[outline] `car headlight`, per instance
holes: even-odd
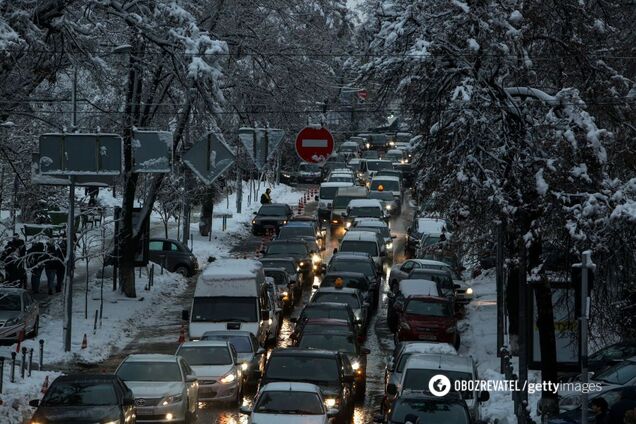
[[[322,258],[317,254],[313,254],[312,257],[312,263],[315,264],[320,264],[322,262]]]
[[[371,144],[370,143],[366,143],[365,145],[368,150],[371,146]]]
[[[388,209],[388,211],[392,210],[392,206],[389,204],[388,203],[385,207],[387,211]]]
[[[360,369],[360,363],[357,361],[355,361],[351,363],[352,368],[354,371],[358,371],[356,370]]]
[[[473,294],[473,290],[472,288],[468,288],[465,293],[468,294]]]
[[[288,223],[288,221],[287,220],[283,220],[282,223],[284,225]]]
[[[183,398],[182,394],[174,394],[176,395],[171,395],[165,396],[161,402],[160,401],[160,405],[164,406],[181,402]]]
[[[243,371],[247,371],[249,367],[249,364],[247,362],[243,362],[242,364],[241,362],[241,370]]]
[[[288,291],[283,291],[281,294],[282,297],[288,297],[289,295]]]
[[[330,397],[324,399],[324,403],[327,408],[334,408],[337,404],[337,399],[332,397]]]
[[[117,419],[115,420],[108,421],[104,423],[102,424],[121,424],[121,420]]]
[[[351,226],[351,222],[348,222],[345,224],[346,228],[350,228]]]
[[[394,243],[390,242],[386,244],[386,248],[388,249],[392,249],[393,248],[393,244]]]
[[[252,220],[252,223],[253,225],[256,224],[256,220]]]
[[[300,261],[299,264],[300,268],[301,267],[305,265],[303,261]]]
[[[236,380],[236,375],[234,372],[230,372],[220,378],[220,382],[224,384],[227,384],[232,382]]]

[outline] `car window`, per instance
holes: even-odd
[[[345,271],[362,273],[369,277],[375,277],[375,269],[374,265],[370,262],[364,261],[338,260],[330,263],[329,267],[329,271],[334,271],[347,272]]]
[[[354,310],[361,307],[358,297],[354,294],[350,293],[325,293],[317,292],[313,299],[313,303],[344,303],[350,305]]]
[[[344,240],[341,244],[340,251],[345,252],[363,252],[368,254],[371,256],[378,256],[378,247],[376,242],[360,241],[348,240]]]
[[[163,250],[163,241],[150,241],[149,244],[149,250],[154,251],[159,251]]]
[[[297,345],[298,348],[313,349],[318,349],[343,352],[345,353],[356,354],[356,347],[354,339],[352,336],[345,334],[303,334]]]
[[[227,347],[221,346],[183,346],[178,349],[177,354],[183,357],[189,366],[210,365],[231,365],[233,362],[230,352]]]
[[[350,317],[348,311],[343,308],[305,308],[301,314],[299,321],[302,321],[309,318],[324,318],[341,319],[345,320],[350,321]]]
[[[292,391],[267,391],[261,394],[258,399],[253,413],[266,414],[281,414],[304,415],[323,415],[324,411],[322,403],[317,393]]]
[[[118,405],[118,400],[114,386],[110,383],[102,383],[98,384],[87,382],[65,382],[63,383],[56,383],[48,390],[43,399],[41,405],[48,407],[73,406],[95,406]]]
[[[19,294],[5,293],[0,295],[0,310],[5,311],[21,311],[22,306],[22,302]]]
[[[444,402],[432,402],[424,400],[412,399],[404,399],[397,402],[391,413],[389,422],[394,423],[403,423],[408,415],[413,415],[418,418],[418,422],[436,424],[467,424],[471,422],[468,412],[461,404]]]
[[[182,377],[179,366],[176,361],[166,362],[148,362],[124,361],[116,373],[122,380],[127,381],[173,382],[182,381]]]
[[[242,335],[218,334],[204,334],[201,340],[210,340],[227,341],[235,348],[238,353],[249,353],[253,352],[252,343],[255,347],[258,344],[255,338],[251,341],[252,336]]]
[[[288,212],[288,207],[281,205],[263,205],[256,214],[259,216],[286,216]]]
[[[305,355],[271,355],[266,371],[266,379],[273,379],[281,381],[303,381],[332,382],[339,381],[339,376],[338,365],[335,357],[320,357]]]
[[[192,322],[226,322],[230,321],[243,322],[257,322],[257,304],[254,298],[248,297],[195,297],[193,302],[192,313]]]
[[[412,299],[406,304],[405,311],[406,314],[410,314],[423,316],[442,317],[447,317],[452,316],[451,308],[449,304],[445,302],[432,302],[424,301],[416,299]]]
[[[169,247],[168,245],[170,251],[174,251],[176,252],[180,251],[180,249],[178,245],[174,243],[169,243]]]

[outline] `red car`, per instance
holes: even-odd
[[[411,296],[405,300],[403,304],[398,306],[398,319],[399,325],[396,335],[397,341],[405,341],[420,340],[440,342],[451,344],[457,349],[460,343],[460,338],[457,327],[457,323],[452,302],[448,298],[425,296]]]

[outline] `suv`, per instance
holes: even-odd
[[[346,229],[350,228],[354,220],[358,218],[373,218],[388,221],[390,215],[385,211],[381,201],[377,199],[354,199],[349,202],[345,212],[341,214]]]
[[[298,168],[298,171],[296,175],[296,179],[298,183],[320,183],[322,171],[319,165],[310,163],[301,163]]]
[[[170,239],[160,239],[154,238],[149,240],[149,260],[162,266],[170,272],[176,272],[186,277],[194,275],[198,269],[198,262],[196,258],[190,250],[178,240]]]
[[[264,369],[266,360],[265,349],[259,346],[258,340],[250,331],[230,330],[207,331],[201,336],[201,341],[224,341],[229,342],[236,351],[238,361],[240,364],[244,384],[256,384],[261,376]]]
[[[284,269],[288,276],[289,280],[290,288],[293,293],[294,300],[302,298],[302,283],[300,275],[300,269],[295,258],[289,257],[271,257],[269,258],[263,258],[259,261],[263,264],[263,268],[271,268]]]
[[[362,339],[364,335],[361,331],[352,308],[348,304],[338,303],[328,303],[310,303],[305,306],[298,317],[293,317],[289,320],[296,323],[295,327],[290,336],[290,339],[295,340],[304,330],[305,325],[311,320],[316,319],[334,319],[347,321],[351,327],[355,329],[358,334]]]
[[[300,272],[309,275],[313,269],[312,262],[314,259],[314,254],[320,257],[319,252],[312,251],[306,241],[301,239],[293,239],[289,240],[275,240],[269,243],[262,259],[267,259],[279,257],[292,257],[296,262]]]
[[[391,403],[386,409],[385,414],[381,414],[374,416],[374,423],[399,424],[406,422],[408,417],[418,423],[438,423],[461,424],[471,424],[476,422],[472,419],[466,402],[457,394],[449,394],[443,397],[437,397],[427,393],[415,392],[413,393],[405,393]]]
[[[405,340],[420,340],[442,342],[451,344],[457,349],[460,344],[460,337],[457,326],[457,320],[454,314],[453,303],[446,298],[435,296],[426,296],[418,295],[406,297],[403,303],[396,303],[394,307],[398,314],[398,329],[396,335],[396,340],[400,341]]]
[[[314,198],[318,203],[318,217],[321,222],[331,220],[331,212],[333,201],[336,196],[338,189],[342,187],[352,187],[353,183],[333,182],[325,182],[320,185],[319,194]]]
[[[381,275],[378,270],[374,261],[368,254],[359,252],[338,252],[332,256],[327,268],[327,272],[359,272],[366,275],[370,283],[369,289],[372,301],[371,304],[376,309],[379,302],[379,293],[381,281]]]
[[[340,247],[340,252],[362,252],[371,257],[379,273],[381,273],[387,260],[388,253],[382,237],[377,233],[369,231],[356,231],[346,233],[341,242]]]
[[[364,301],[360,291],[358,289],[338,287],[325,287],[317,290],[312,296],[309,303],[344,303],[349,305],[352,309],[354,313],[356,322],[364,335],[366,332],[369,316],[369,303]]]
[[[420,241],[425,234],[439,234],[448,230],[446,221],[444,219],[432,217],[415,217],[411,226],[407,228],[407,240],[406,249],[412,252],[416,250]]]
[[[289,205],[280,203],[273,203],[261,206],[259,210],[255,212],[255,216],[252,221],[252,233],[255,235],[260,235],[264,234],[269,230],[273,230],[277,233],[281,226],[287,224],[287,223],[293,215],[293,211]]]
[[[345,354],[333,351],[306,349],[290,348],[286,349],[274,349],[271,353],[261,382],[261,386],[274,382],[302,382],[314,384],[320,387],[326,407],[338,409],[339,413],[336,419],[340,422],[349,422],[353,419],[355,386],[353,369],[349,360]]]

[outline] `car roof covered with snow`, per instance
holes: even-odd
[[[445,354],[456,355],[457,353],[454,347],[446,343],[441,343],[418,341],[414,341],[407,344],[401,349],[400,354],[420,353],[433,354]]]
[[[244,259],[222,259],[214,261],[206,267],[201,277],[204,280],[242,280],[254,278],[262,269],[262,265],[258,260]]]
[[[399,282],[399,290],[401,294],[405,297],[418,296],[432,296],[436,297],[440,296],[439,288],[435,282],[429,280],[419,279],[404,279]]]
[[[124,361],[131,362],[176,362],[178,356],[167,354],[130,354]]]
[[[199,340],[195,341],[184,342],[180,345],[178,349],[194,347],[229,347],[229,341],[217,340]]]
[[[417,220],[417,230],[421,233],[441,233],[445,229],[446,225],[446,221],[441,218],[425,217],[418,217]]]
[[[382,175],[381,176],[377,176],[373,177],[372,182],[393,181],[395,181],[400,182],[400,178],[398,176]]]
[[[308,383],[288,382],[273,382],[266,384],[260,388],[259,392],[273,391],[294,392],[306,392],[315,393],[321,396],[321,391],[319,387],[313,384]]]
[[[349,202],[348,206],[349,208],[364,207],[376,207],[382,209],[382,203],[377,199],[353,199]]]
[[[377,243],[378,239],[377,233],[370,231],[356,231],[354,232],[348,232],[343,236],[342,242],[349,241],[354,241],[373,242]]]
[[[473,372],[473,359],[470,357],[448,354],[413,354],[407,361],[404,370],[404,375],[410,369],[436,369],[448,371],[466,372],[472,374]]]

